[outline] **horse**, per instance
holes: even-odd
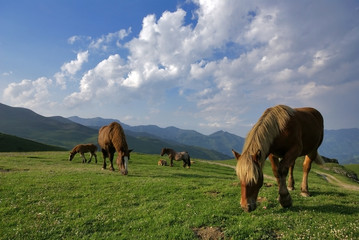
[[[109,157],[111,165],[110,170],[114,171],[113,162],[114,154],[117,150],[118,155],[116,161],[118,165],[120,172],[124,175],[128,175],[128,162],[130,158],[130,152],[133,150],[129,150],[128,147],[125,134],[123,129],[121,125],[117,122],[113,122],[108,125],[100,128],[98,138],[98,144],[100,145],[102,152],[104,161],[103,164],[103,169],[106,169],[106,158]]]
[[[166,160],[160,159],[158,162],[158,166],[168,166],[168,164]]]
[[[278,105],[267,109],[249,132],[247,136],[243,147],[242,154],[232,151],[237,160],[236,173],[241,183],[241,207],[248,212],[255,210],[258,193],[263,184],[263,172],[262,168],[267,157],[270,159],[273,173],[276,178],[279,189],[279,202],[281,206],[286,208],[292,206],[292,200],[286,184],[286,177],[290,169],[290,175],[288,183],[290,189],[294,188],[293,171],[296,158],[300,156],[305,156],[303,164],[303,175],[301,187],[301,196],[309,196],[308,185],[308,175],[313,161],[319,164],[323,164],[323,160],[318,153],[318,149],[322,142],[324,129],[324,121],[322,115],[318,110],[309,107],[293,109],[284,105]]]
[[[95,161],[97,164],[97,155],[96,157],[97,146],[93,144],[78,144],[71,150],[69,158],[69,161],[73,161],[72,160],[77,153],[81,153],[80,154],[83,160],[83,163],[86,163],[87,161],[84,155],[84,153],[90,152],[90,158],[88,162],[89,164],[91,161],[93,156],[95,157]]]
[[[162,156],[165,154],[167,154],[169,157],[171,161],[171,162],[170,166],[173,167],[173,160],[180,161],[178,160],[183,160],[183,167],[189,166],[187,167],[190,168],[191,164],[190,156],[189,156],[188,152],[176,152],[172,149],[168,148],[162,148],[161,155]]]

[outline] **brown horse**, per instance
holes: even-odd
[[[183,160],[183,167],[186,167],[188,164],[188,168],[190,168],[191,164],[190,156],[189,156],[188,152],[176,152],[172,149],[168,148],[163,148],[161,152],[161,156],[164,156],[162,155],[167,154],[169,157],[171,161],[171,162],[170,166],[173,167],[173,160],[180,161],[178,160]]]
[[[123,175],[128,175],[128,161],[130,158],[130,152],[133,150],[129,150],[127,145],[126,138],[122,126],[116,122],[112,122],[110,125],[104,126],[99,130],[98,141],[102,151],[104,160],[103,165],[103,169],[106,169],[106,158],[109,157],[111,165],[110,170],[114,171],[113,162],[114,154],[117,150],[118,156],[116,161],[120,170]]]
[[[161,158],[158,162],[158,166],[168,166],[167,161],[162,159]]]
[[[312,160],[320,164],[324,163],[317,151],[323,139],[323,117],[316,109],[310,108],[297,108],[293,109],[287,106],[279,105],[266,110],[248,134],[244,144],[242,154],[232,151],[237,160],[236,173],[241,182],[241,207],[246,211],[251,211],[255,210],[258,193],[263,184],[263,175],[262,168],[266,158],[269,156],[272,166],[273,173],[277,180],[279,188],[279,201],[283,208],[292,206],[292,200],[286,185],[286,179],[289,169],[291,170],[289,181],[289,187],[293,189],[294,183],[292,173],[295,161],[297,157],[306,155],[303,165],[303,176],[301,190],[303,196],[309,196],[308,185],[308,174],[311,168]]]
[[[96,157],[97,146],[96,146],[93,144],[78,144],[71,150],[69,158],[69,161],[73,161],[72,160],[77,153],[81,153],[80,154],[83,160],[83,163],[86,163],[87,161],[84,155],[84,153],[90,152],[90,158],[88,162],[89,164],[91,161],[93,156],[95,157],[95,161],[97,164],[97,155]]]

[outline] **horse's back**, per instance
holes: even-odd
[[[99,144],[101,148],[105,148],[106,144],[107,144],[109,139],[108,136],[108,126],[104,126],[99,129],[98,140],[98,144]]]
[[[300,126],[301,132],[302,142],[304,150],[308,149],[312,148],[316,150],[320,145],[322,143],[324,131],[324,122],[323,118],[321,114],[318,110],[308,107],[303,108],[295,108],[296,112],[295,115],[297,119]]]
[[[98,138],[98,142],[101,147],[101,148],[105,149],[107,145],[112,147],[115,145],[119,145],[124,146],[127,150],[127,143],[125,137],[124,131],[122,127],[119,123],[115,122],[113,122],[108,125],[101,128],[100,127]]]

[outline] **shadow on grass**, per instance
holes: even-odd
[[[336,213],[340,214],[349,215],[358,214],[359,212],[359,207],[354,207],[336,204],[324,204],[320,205],[316,206],[293,206],[289,208],[283,208],[278,211],[279,213],[284,212],[298,212],[296,213],[304,212],[311,212],[330,213]]]

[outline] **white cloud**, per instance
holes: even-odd
[[[117,41],[122,40],[130,34],[132,30],[130,28],[126,30],[124,29],[122,29],[116,32],[106,34],[106,35],[101,36],[101,37],[91,41],[89,48],[98,49],[100,49],[106,51],[110,44],[115,41],[117,46],[121,46],[121,44]]]
[[[8,103],[17,106],[22,106],[30,108],[38,108],[42,106],[45,106],[49,104],[48,100],[50,95],[48,89],[52,84],[52,80],[45,77],[41,77],[34,81],[25,79],[18,83],[13,83],[9,84],[7,88],[3,92],[3,100]]]
[[[122,84],[123,84],[124,80],[123,76],[127,73],[126,67],[122,66],[123,61],[119,55],[112,55],[106,59],[102,61],[94,68],[85,73],[80,82],[80,87],[79,92],[75,92],[71,94],[65,98],[65,105],[72,107],[86,103],[93,100],[96,101],[107,101],[111,102],[114,98],[118,97],[119,98],[123,96],[119,95],[114,95],[111,97],[112,94],[116,94]]]
[[[77,58],[76,60],[72,60],[62,65],[61,70],[61,72],[56,73],[54,76],[56,80],[56,83],[62,87],[64,90],[66,87],[66,79],[76,74],[81,68],[84,63],[88,61],[89,52],[87,51],[82,51],[84,52],[80,52],[77,54]]]
[[[3,71],[2,76],[9,76],[13,74],[13,72],[11,71],[7,71],[9,72],[4,72]]]
[[[334,89],[339,89],[344,84],[358,81],[359,71],[359,19],[353,7],[357,3],[350,2],[348,6],[340,2],[305,1],[295,2],[261,2],[230,0],[192,0],[198,7],[194,9],[191,24],[186,24],[186,15],[191,14],[180,8],[173,12],[165,11],[158,18],[154,15],[143,16],[142,28],[136,37],[130,38],[131,28],[121,30],[98,37],[87,37],[73,36],[67,40],[72,46],[84,40],[88,50],[79,52],[76,59],[62,65],[60,73],[55,74],[56,84],[65,87],[68,78],[78,82],[78,90],[68,92],[63,104],[75,108],[81,104],[94,103],[103,106],[107,104],[111,107],[131,103],[134,107],[126,108],[124,116],[131,116],[131,119],[141,119],[136,110],[144,116],[162,115],[161,107],[177,110],[168,113],[176,122],[181,111],[193,119],[192,124],[209,129],[226,129],[246,128],[258,118],[265,108],[280,103],[294,106],[309,105],[325,109],[329,101],[322,101],[330,96],[339,102],[343,95],[333,94]],[[82,76],[78,76],[90,54],[95,58],[101,57],[92,69],[86,69]],[[15,90],[9,96],[16,96],[15,92],[20,90],[20,84],[7,87]],[[24,95],[35,96],[33,92],[26,92],[24,87]],[[159,109],[155,113],[150,109]],[[147,109],[148,105],[155,105]]]
[[[73,75],[80,70],[83,63],[88,61],[88,55],[89,55],[88,51],[84,51],[77,54],[77,59],[64,64],[61,68],[62,71],[71,75]]]

